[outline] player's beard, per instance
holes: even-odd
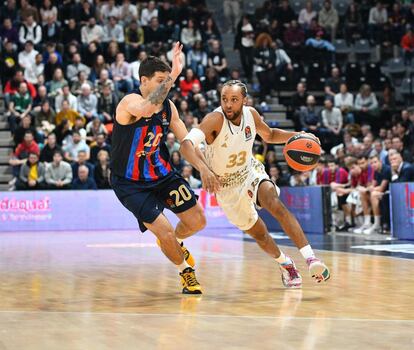
[[[241,109],[237,111],[231,111],[234,113],[230,116],[229,116],[226,111],[224,112],[226,119],[230,121],[234,121],[238,119],[241,115],[242,113],[242,109]]]

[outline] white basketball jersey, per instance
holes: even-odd
[[[223,124],[221,130],[212,144],[206,146],[205,156],[209,166],[214,173],[218,175],[224,187],[232,187],[239,184],[246,179],[249,171],[255,162],[252,152],[253,145],[256,135],[256,128],[253,116],[249,107],[243,106],[242,117],[241,122],[239,126],[233,124],[228,120],[225,117],[221,107],[217,108],[214,112],[220,112],[223,118]]]

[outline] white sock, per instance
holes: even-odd
[[[179,244],[182,245],[180,244],[184,241],[182,239],[176,238]]]
[[[370,226],[371,224],[371,216],[369,215],[364,215],[364,222],[363,226]]]
[[[352,221],[351,216],[346,216],[345,219],[346,223],[351,224],[352,224]]]
[[[379,227],[380,227],[381,221],[381,216],[374,216],[374,226]]]
[[[280,264],[283,264],[290,261],[291,260],[287,258],[285,254],[281,251],[281,253],[279,257],[274,259]]]
[[[185,269],[191,266],[186,262],[185,258],[182,264],[176,265],[180,272],[181,272]]]
[[[300,252],[304,258],[304,259],[315,258],[315,254],[314,254],[313,250],[309,244],[300,249]]]

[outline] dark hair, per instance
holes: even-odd
[[[361,155],[358,157],[358,161],[359,160],[363,159],[368,160],[368,157],[365,155]]]
[[[139,69],[139,76],[142,77],[144,76],[150,79],[154,76],[156,72],[171,72],[171,67],[166,63],[159,58],[154,56],[149,56],[141,62]]]
[[[55,150],[53,153],[53,157],[57,154],[59,154],[63,159],[63,155],[62,151],[58,150]]]
[[[29,134],[33,136],[34,138],[34,135],[32,131],[30,130],[26,130],[24,134],[25,135]]]
[[[226,86],[236,86],[240,87],[243,97],[246,97],[247,95],[247,87],[244,83],[239,80],[229,80],[223,84],[223,89]]]
[[[338,160],[336,159],[335,158],[333,155],[327,155],[325,159],[326,159],[326,163],[328,164],[329,163],[333,163],[338,164]]]
[[[369,159],[372,160],[370,159],[377,158],[379,160],[380,160],[380,156],[376,153],[372,153],[374,154],[370,155]]]

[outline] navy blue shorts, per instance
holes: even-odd
[[[147,230],[144,223],[152,223],[163,211],[166,207],[176,214],[186,211],[196,205],[197,201],[197,197],[186,180],[176,173],[173,173],[169,178],[151,187],[145,187],[136,182],[112,174],[111,179],[111,185],[117,197],[126,209],[127,208],[137,218],[140,229],[143,232]]]

